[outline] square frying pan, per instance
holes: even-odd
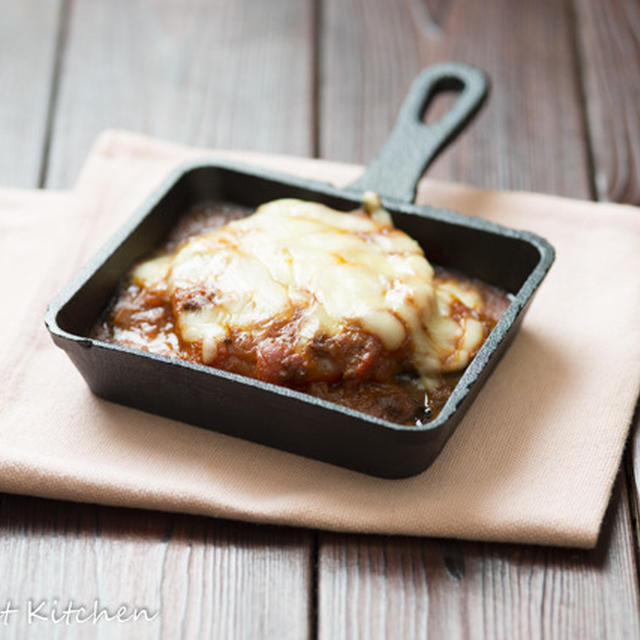
[[[519,231],[449,211],[413,204],[417,181],[429,163],[478,111],[488,92],[488,82],[483,72],[466,65],[448,63],[427,68],[415,79],[385,148],[358,180],[342,190],[318,181],[300,179],[257,168],[221,161],[200,161],[182,166],[151,194],[131,218],[81,270],[47,308],[46,323],[54,342],[65,351],[95,394],[107,400],[380,477],[402,478],[424,471],[437,456],[513,338],[536,291],[554,260],[554,250],[547,241],[529,232]],[[121,280],[133,263],[157,249],[181,214],[201,203],[223,199],[251,208],[276,198],[297,198],[316,201],[346,212],[360,206],[364,190],[377,191],[396,225],[420,243],[430,263],[454,269],[511,293],[511,304],[464,373],[445,406],[435,419],[411,427],[393,423],[289,389],[206,366],[102,342],[90,337],[90,331],[111,300]],[[459,91],[455,104],[437,123],[425,125],[421,118],[426,106],[439,91]]]

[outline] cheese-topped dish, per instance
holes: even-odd
[[[438,396],[469,363],[508,303],[506,296],[453,274],[434,271],[417,242],[395,227],[375,194],[366,194],[364,208],[347,214],[318,203],[289,199],[268,202],[248,216],[193,213],[157,254],[135,265],[106,318],[95,331],[97,336],[110,341],[183,358],[300,390],[399,422],[408,423],[424,418],[425,407],[437,411]]]

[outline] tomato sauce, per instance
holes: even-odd
[[[434,418],[442,408],[458,382],[462,372],[440,376],[427,393],[419,386],[410,362],[411,350],[407,341],[394,351],[387,351],[378,337],[360,329],[343,332],[336,336],[316,336],[303,352],[295,352],[289,347],[296,324],[295,319],[281,325],[274,324],[259,340],[247,332],[233,331],[219,346],[210,366],[285,386],[394,422],[411,425]],[[152,292],[138,286],[128,275],[123,281],[103,317],[94,328],[92,336],[100,340],[177,358],[202,363],[202,349],[200,343],[183,343],[175,329],[175,313],[166,291],[159,289]],[[249,215],[252,210],[228,203],[214,203],[196,207],[182,216],[157,253],[169,253],[190,237],[211,231],[231,221]],[[452,317],[459,315],[471,317],[482,322],[487,336],[509,304],[507,294],[477,280],[470,280],[459,273],[435,267],[435,283],[452,280],[470,285],[483,299],[482,313],[455,301],[450,308]],[[186,310],[211,303],[209,291],[201,291],[199,296],[190,296],[188,300],[172,301]]]

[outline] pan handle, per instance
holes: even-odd
[[[369,190],[374,191],[383,196],[407,202],[414,202],[417,183],[424,171],[437,155],[462,129],[473,117],[482,105],[488,93],[489,83],[487,76],[479,69],[460,63],[443,63],[426,68],[416,77],[402,106],[391,134],[381,152],[358,179],[346,188],[351,191],[363,192]],[[452,90],[461,92],[449,111],[437,123],[424,124],[421,119],[425,108],[437,93]]]

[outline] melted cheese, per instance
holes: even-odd
[[[189,239],[173,253],[142,262],[134,269],[133,278],[139,286],[166,290],[176,309],[176,328],[183,342],[201,344],[204,363],[214,361],[219,344],[233,332],[246,331],[256,336],[265,335],[274,324],[280,325],[296,318],[295,349],[302,349],[316,336],[334,336],[355,326],[379,337],[385,347],[393,352],[408,340],[412,346],[414,367],[422,377],[463,368],[484,338],[484,326],[473,318],[459,319],[450,313],[455,298],[469,307],[482,304],[476,292],[448,282],[437,288],[434,284],[434,272],[417,243],[403,232],[393,228],[389,214],[382,209],[376,194],[367,194],[364,205],[370,217],[346,214],[316,203],[285,198],[262,205],[253,215]]]

